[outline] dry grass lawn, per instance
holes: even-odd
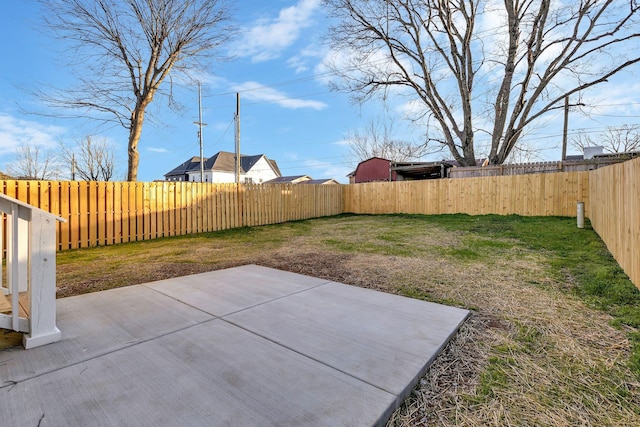
[[[402,407],[393,414],[389,426],[441,425],[446,426],[564,425],[619,426],[640,426],[640,384],[638,374],[629,363],[632,353],[631,326],[622,325],[577,292],[581,278],[571,274],[571,264],[565,269],[555,250],[536,247],[519,238],[514,224],[511,232],[488,234],[482,218],[460,217],[465,226],[458,229],[450,218],[444,221],[410,216],[344,216],[270,226],[58,253],[58,293],[60,297],[251,263],[288,270],[350,284],[471,309],[473,314]],[[549,218],[546,222],[559,221],[566,227],[566,219]],[[491,228],[500,223],[500,218],[491,217]],[[589,239],[599,241],[592,230]]]

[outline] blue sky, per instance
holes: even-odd
[[[335,178],[342,182],[355,165],[345,141],[347,133],[366,126],[369,120],[384,117],[384,111],[399,112],[406,100],[391,100],[385,108],[380,101],[370,101],[364,106],[352,105],[346,95],[332,92],[326,84],[326,69],[321,63],[329,52],[322,40],[328,24],[319,0],[290,0],[237,1],[236,21],[244,33],[225,53],[236,56],[231,62],[214,63],[203,77],[203,112],[205,157],[222,150],[234,151],[233,118],[237,91],[241,97],[241,142],[243,154],[264,154],[278,162],[283,175],[307,174],[315,178]],[[39,7],[32,1],[9,0],[3,2],[0,18],[0,122],[0,172],[13,159],[16,146],[26,141],[51,150],[61,143],[72,144],[88,135],[106,137],[116,145],[120,168],[119,177],[124,177],[126,169],[126,130],[116,127],[97,127],[93,122],[38,116],[29,112],[42,110],[38,100],[29,95],[31,88],[72,85],[72,81],[57,58],[65,53],[59,42],[38,30]],[[156,118],[146,122],[140,143],[140,163],[138,179],[143,182],[162,178],[163,174],[192,156],[199,155],[197,128],[193,123],[199,119],[197,86],[178,88],[176,95],[183,108],[176,112],[157,102],[149,108]],[[590,117],[572,113],[569,125],[572,132],[596,132],[615,124],[640,122],[640,86],[636,74],[626,73],[607,85],[594,91],[586,99],[593,107]],[[540,160],[559,160],[563,111],[557,113],[549,115],[527,134],[527,145],[536,149]],[[406,122],[398,120],[393,124],[399,138],[417,141],[421,140],[420,131]],[[426,159],[437,160],[450,155],[442,153]]]

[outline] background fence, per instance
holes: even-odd
[[[512,175],[565,172],[589,171],[594,170],[630,159],[637,156],[634,154],[621,154],[617,155],[607,154],[608,155],[597,156],[591,159],[567,161],[541,162],[514,164],[488,165],[481,167],[456,167],[448,169],[448,177],[454,178],[491,176]]]
[[[589,172],[571,172],[565,173],[480,177],[475,178],[369,183],[344,186],[344,212],[373,214],[390,213],[443,214],[458,213],[466,213],[471,215],[486,214],[516,214],[528,216],[576,216],[576,201],[584,201],[587,210],[589,205]]]
[[[603,240],[614,257],[634,283],[640,288],[640,158],[590,172],[590,192],[591,207],[587,212],[593,227]]]
[[[263,225],[322,216],[335,215],[343,212],[341,185],[244,185],[178,182],[140,183],[117,182],[0,181],[1,191],[5,194],[50,212],[63,218],[67,221],[58,225],[58,250],[113,244],[171,236],[191,234],[248,226]]]

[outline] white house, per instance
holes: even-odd
[[[281,176],[280,171],[275,161],[267,158],[263,153],[258,155],[241,155],[240,160],[240,183],[262,183]],[[204,182],[223,183],[231,183],[235,182],[235,153],[221,151],[209,158],[204,158]],[[200,182],[200,157],[193,157],[164,175],[167,181],[185,181]]]

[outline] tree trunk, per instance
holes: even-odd
[[[141,136],[145,113],[144,106],[138,105],[132,113],[128,144],[128,165],[127,180],[133,182],[137,181],[137,177],[139,161],[138,143]]]

